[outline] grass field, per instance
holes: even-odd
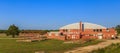
[[[10,36],[6,36],[6,34],[2,33],[0,34],[0,38],[13,38]]]
[[[73,43],[66,43],[68,44],[62,43],[65,41],[57,40],[48,40],[36,42],[27,43],[23,42],[16,42],[16,39],[0,39],[0,53],[35,53],[35,51],[45,51],[45,53],[63,53],[65,51],[73,49],[77,47],[85,46],[100,43],[98,42],[103,42],[98,40],[97,40],[85,42],[84,44],[82,43],[83,44]],[[4,38],[8,38],[6,37],[1,37]]]
[[[109,46],[105,48],[92,51],[91,53],[120,53],[120,43],[116,43],[118,44],[112,44]]]

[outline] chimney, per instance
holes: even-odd
[[[82,22],[80,20],[80,32],[82,32]]]

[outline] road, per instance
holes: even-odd
[[[63,53],[88,53],[94,50],[96,50],[100,48],[104,48],[112,44],[113,43],[120,43],[120,40],[116,39],[118,40],[107,40],[104,42],[98,43],[100,44],[93,45],[82,47],[76,48],[76,49],[65,52]]]

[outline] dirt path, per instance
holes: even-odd
[[[97,50],[99,48],[104,48],[112,44],[113,43],[120,43],[120,40],[107,40],[107,41],[94,45],[87,46],[83,47],[77,48],[74,50],[68,51],[64,53],[88,53],[94,50]]]

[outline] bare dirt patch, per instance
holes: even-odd
[[[94,50],[96,50],[100,48],[104,48],[112,44],[113,43],[120,43],[120,40],[116,39],[118,40],[107,40],[104,42],[94,45],[87,46],[83,47],[77,48],[75,50],[71,50],[63,53],[88,53]]]

